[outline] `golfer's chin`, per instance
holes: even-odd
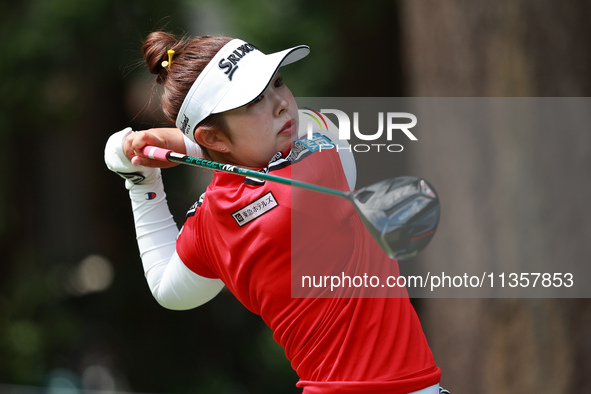
[[[288,152],[292,149],[295,139],[296,141],[296,136],[294,135],[286,135],[281,137],[283,137],[284,138],[280,138],[280,140],[277,145],[278,149],[276,150],[285,154],[290,153]]]

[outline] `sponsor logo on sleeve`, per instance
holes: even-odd
[[[272,192],[269,192],[264,195],[251,203],[231,214],[238,225],[241,227],[249,223],[265,214],[279,205]]]
[[[145,180],[145,176],[142,174],[138,172],[139,173],[130,173],[118,172],[116,173],[125,178],[134,184],[138,184]]]

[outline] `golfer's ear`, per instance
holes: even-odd
[[[197,143],[206,148],[218,151],[226,147],[227,143],[227,139],[223,133],[219,129],[208,126],[198,126],[195,131],[195,139]]]

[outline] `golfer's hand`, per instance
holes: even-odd
[[[177,163],[166,162],[158,160],[151,159],[142,155],[142,149],[146,146],[154,146],[160,148],[169,149],[177,153],[186,154],[186,148],[183,134],[178,128],[155,128],[127,134],[124,141],[123,150],[126,156],[130,159],[131,163],[147,167],[153,167],[166,168],[178,165]]]

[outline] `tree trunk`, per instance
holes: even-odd
[[[464,216],[451,218],[443,211],[441,219],[455,221],[455,231],[439,232],[435,239],[445,252],[436,256],[428,247],[421,260],[449,262],[458,258],[464,265],[491,260],[527,267],[543,261],[560,270],[560,263],[572,261],[582,264],[591,251],[588,240],[591,234],[587,204],[590,188],[586,185],[566,201],[564,192],[587,180],[591,161],[589,136],[581,130],[517,128],[492,135],[459,129],[446,130],[445,134],[433,132],[424,137],[431,142],[417,150],[409,165],[415,173],[429,173],[445,181],[434,184],[451,212],[464,212]],[[422,97],[490,97],[589,96],[591,92],[591,29],[587,21],[591,11],[591,2],[582,0],[559,2],[528,0],[477,1],[463,0],[403,0],[401,14],[407,95]],[[437,361],[443,371],[442,384],[454,393],[578,393],[591,391],[591,359],[590,354],[591,304],[588,299],[518,298],[464,298],[460,299],[431,299],[421,302],[420,314]],[[538,190],[527,198],[522,190]],[[463,141],[460,146],[449,141]]]

